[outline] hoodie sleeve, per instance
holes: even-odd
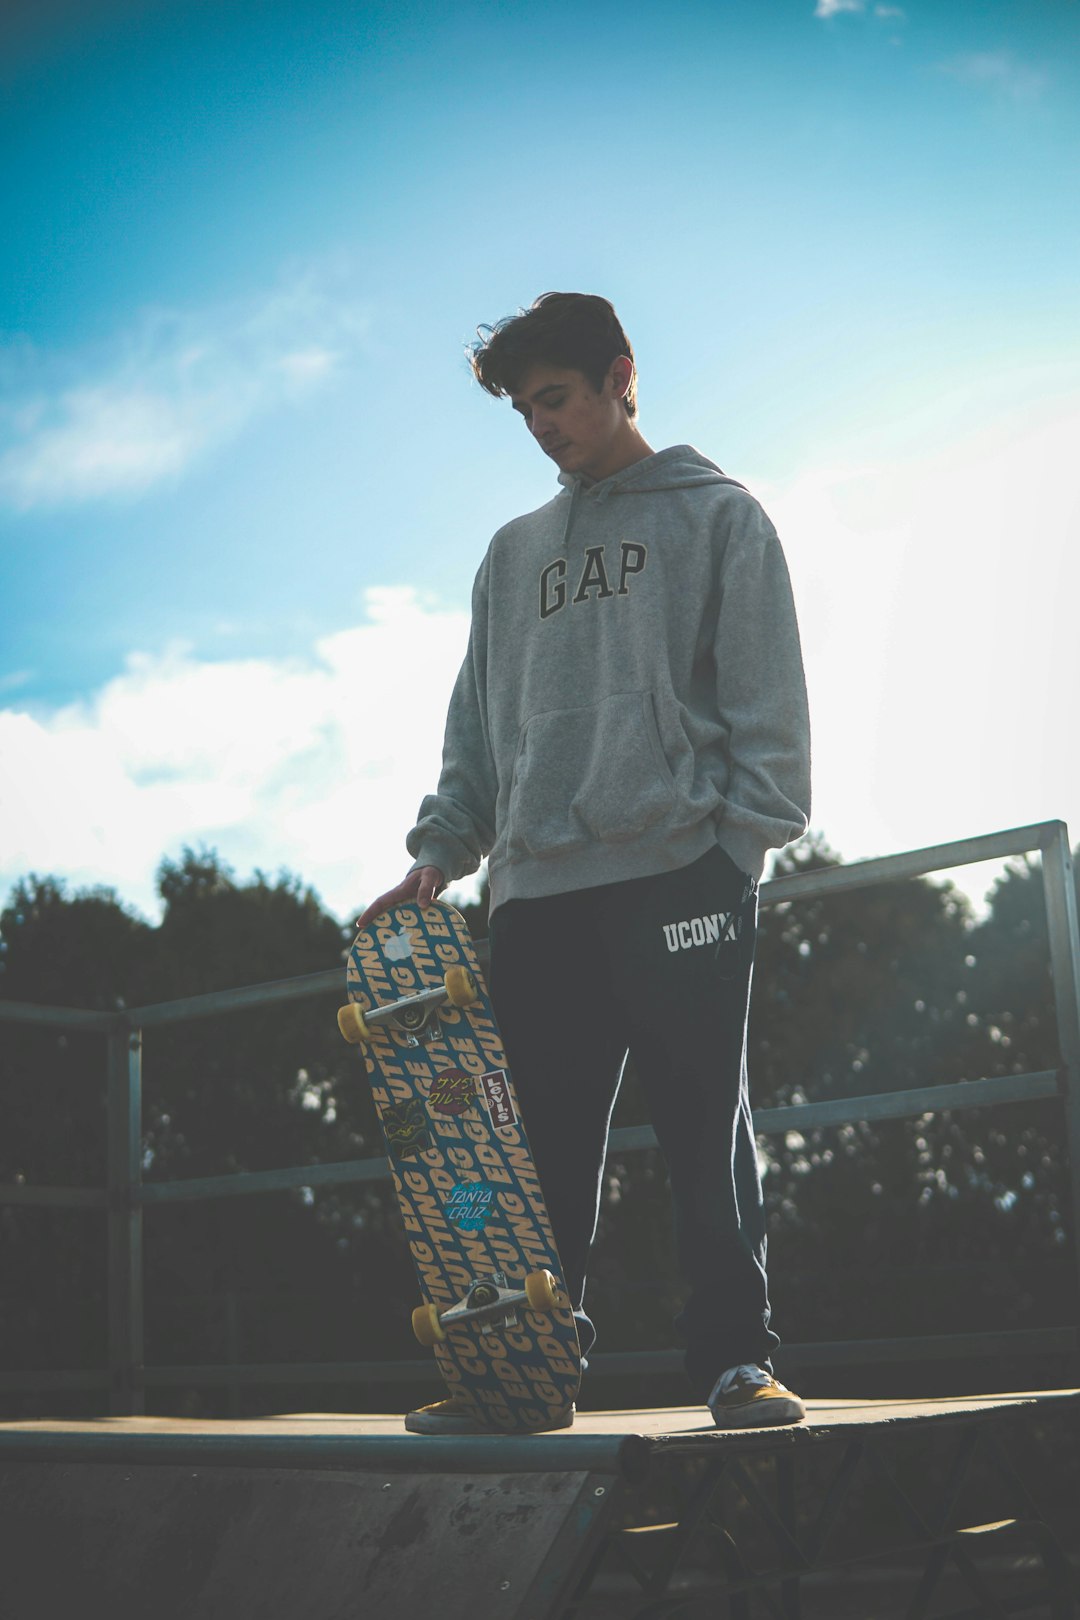
[[[743,870],[760,877],[766,852],[801,837],[807,828],[811,802],[809,716],[798,626],[787,566],[778,537],[764,512],[750,496],[736,505],[720,568],[720,598],[714,646],[719,714],[729,733],[730,774],[718,830],[719,842]]]
[[[423,798],[416,825],[406,838],[407,849],[414,858],[412,870],[428,865],[437,867],[449,883],[476,870],[493,843],[497,781],[489,740],[487,717],[487,597],[488,563],[486,558],[477,576],[473,592],[471,629],[468,649],[452,693],[445,730],[441,774],[436,792]]]

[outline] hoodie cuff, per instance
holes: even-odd
[[[429,836],[416,854],[408,873],[414,872],[425,866],[437,868],[441,872],[446,883],[451,883],[466,875],[470,868],[461,863],[459,849],[456,853],[452,840],[441,840]]]

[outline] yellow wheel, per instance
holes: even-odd
[[[452,1004],[459,1007],[469,1006],[479,998],[479,992],[475,979],[467,967],[457,965],[446,970],[444,980],[447,996]]]
[[[525,1279],[525,1288],[528,1304],[531,1309],[542,1311],[550,1309],[558,1304],[560,1297],[554,1276],[546,1270],[529,1273]]]
[[[371,1040],[371,1032],[358,1003],[352,1002],[338,1009],[337,1017],[338,1027],[345,1040],[351,1044],[359,1044]]]
[[[415,1337],[423,1345],[429,1347],[446,1339],[447,1335],[442,1326],[438,1312],[435,1306],[429,1303],[416,1308],[412,1314],[412,1326]]]

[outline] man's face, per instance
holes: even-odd
[[[538,363],[525,372],[511,396],[511,403],[546,454],[565,472],[581,475],[594,480],[609,476],[625,464],[623,445],[630,423],[620,392],[627,385],[617,360],[599,392],[594,390],[582,372]]]

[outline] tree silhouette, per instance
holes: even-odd
[[[1047,1102],[790,1132],[761,1139],[776,1325],[789,1342],[1054,1324],[1075,1316],[1060,1104]],[[763,908],[750,1031],[751,1092],[757,1109],[1054,1067],[1058,1062],[1039,868],[1025,861],[1007,868],[981,921],[949,884],[922,879]],[[147,1208],[144,1222],[149,1363],[375,1359],[415,1355],[407,1323],[416,1288],[391,1192],[368,1183]],[[158,869],[163,919],[153,928],[107,890],[70,894],[56,879],[29,877],[16,886],[0,919],[0,996],[109,1011],[342,966],[347,936],[300,879],[284,874],[241,882],[213,851],[189,851]],[[379,1156],[382,1144],[361,1065],[336,1033],[336,995],[145,1031],[143,1175],[150,1182]],[[105,1327],[103,1221],[93,1214],[21,1207],[0,1208],[4,1364],[24,1368],[103,1364]],[[4,1025],[0,1117],[0,1179],[48,1185],[105,1184],[104,1042],[98,1036]],[[654,1152],[611,1153],[588,1299],[606,1349],[667,1346],[682,1290],[672,1256],[665,1165]],[[838,863],[826,842],[813,837],[781,855],[778,874]],[[643,1123],[644,1101],[631,1067],[625,1078],[615,1124]],[[468,918],[477,933],[487,919],[485,891]]]

